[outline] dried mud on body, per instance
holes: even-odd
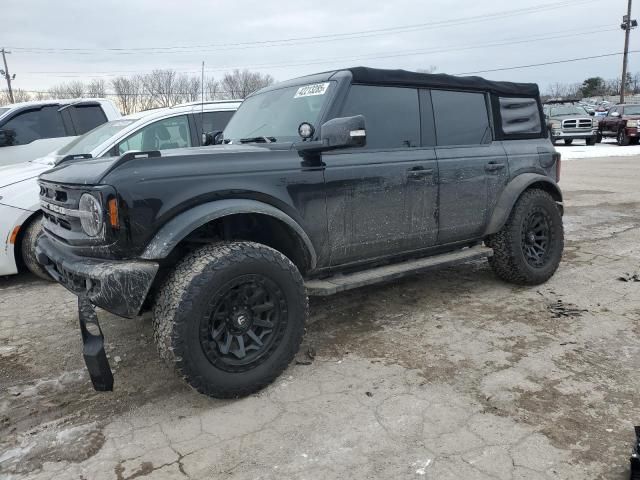
[[[157,359],[148,317],[127,321],[99,311],[115,376],[115,391],[107,394],[93,392],[83,366],[74,297],[60,287],[25,275],[0,280],[0,478],[32,479],[85,478],[371,478],[626,479],[634,423],[640,422],[640,282],[619,280],[640,270],[640,226],[638,222],[640,158],[569,162],[563,168],[567,249],[561,268],[549,283],[528,289],[499,282],[483,261],[311,301],[311,317],[297,361],[271,386],[256,395],[235,401],[211,400],[192,391]]]

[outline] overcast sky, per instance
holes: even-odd
[[[385,68],[421,69],[435,66],[439,72],[456,74],[620,52],[623,48],[623,32],[619,27],[627,0],[492,0],[395,0],[386,2],[366,0],[230,1],[192,0],[188,1],[140,0],[86,0],[55,2],[48,0],[3,0],[0,45],[11,48],[13,53],[8,57],[10,71],[17,75],[14,86],[28,90],[41,90],[68,80],[88,80],[94,76],[109,80],[115,74],[143,73],[156,68],[172,68],[179,71],[199,73],[202,60],[208,75],[220,77],[226,69],[247,68],[271,74],[278,80],[341,67],[360,65]],[[525,69],[482,73],[486,78],[538,82],[543,89],[552,82],[579,82],[590,76],[615,77],[620,75],[622,57],[617,56]],[[640,54],[631,54],[630,71],[640,71]],[[633,31],[630,49],[640,48],[640,31]],[[544,5],[566,6],[550,9]],[[21,50],[29,48],[52,50]]]

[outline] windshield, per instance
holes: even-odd
[[[624,110],[624,115],[640,115],[640,105],[634,105],[632,106],[625,106],[623,112]]]
[[[76,155],[89,153],[95,148],[137,120],[115,120],[103,124],[88,132],[76,138],[57,152],[60,155]]]
[[[324,107],[334,82],[325,82],[317,84],[288,87],[269,91],[250,97],[244,101],[225,129],[223,135],[225,143],[255,142],[264,141],[292,142],[299,139],[298,128],[302,122],[308,122],[318,128],[317,122]]]
[[[561,105],[563,106],[552,107],[550,110],[550,116],[575,115],[585,115],[587,111],[583,108],[575,105]]]

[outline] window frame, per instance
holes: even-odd
[[[54,109],[56,110],[54,114],[58,119],[64,133],[65,135],[45,137],[41,136],[26,143],[21,143],[11,146],[21,146],[28,145],[36,141],[41,140],[55,138],[62,138],[75,135],[72,129],[71,132],[63,116],[59,110],[59,104],[47,104],[42,105],[30,106],[19,109],[3,120],[2,124],[0,124],[0,128],[5,129],[12,127],[6,127],[8,123],[13,121],[18,117],[30,113],[39,113],[46,109]]]
[[[71,105],[62,112],[68,111],[69,118],[71,122],[72,127],[74,131],[75,135],[81,135],[87,132],[100,125],[109,121],[106,114],[103,109],[101,104],[96,102],[96,103],[85,104]],[[101,112],[102,121],[96,125],[82,132],[79,126],[80,122],[77,116],[78,109],[84,109],[87,108],[96,108]]]
[[[121,143],[125,142],[130,138],[140,133],[144,129],[156,123],[181,116],[186,117],[189,128],[189,137],[192,143],[191,147],[176,147],[179,148],[191,148],[196,145],[200,147],[200,141],[196,142],[194,146],[193,128],[194,123],[192,118],[190,118],[192,114],[184,112],[176,112],[175,115],[152,119],[137,128],[133,131],[127,133],[121,138],[115,141],[113,145],[105,150],[101,157],[108,156],[119,156],[123,154],[120,153],[120,147]]]
[[[484,147],[483,146],[491,145],[494,140],[496,142],[495,115],[489,92],[485,91],[473,90],[449,89],[445,88],[428,88],[430,93],[432,113],[434,120],[435,143],[434,147],[439,148]],[[449,144],[438,144],[437,125],[437,121],[435,115],[435,109],[433,105],[432,91],[439,91],[463,93],[469,93],[482,95],[484,100],[486,111],[488,124],[490,132],[490,140],[484,143]]]
[[[423,148],[422,141],[422,124],[420,100],[420,87],[408,85],[367,84],[363,83],[350,83],[344,95],[340,100],[340,104],[335,110],[331,109],[336,116],[331,118],[341,118],[352,87],[357,86],[361,86],[381,88],[405,88],[414,90],[416,94],[418,113],[418,140],[420,144],[415,146],[383,147],[378,148],[356,147],[347,148],[332,152],[327,152],[324,154],[338,153],[342,154],[349,153],[375,152],[396,151],[411,151]],[[365,117],[365,128],[368,129]],[[324,122],[330,119],[328,118],[322,121]]]

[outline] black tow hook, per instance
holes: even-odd
[[[93,386],[96,391],[112,391],[114,379],[106,354],[104,347],[104,337],[98,321],[97,315],[94,307],[86,296],[78,296],[78,303],[79,321],[83,344],[83,354],[86,365],[90,375]],[[92,327],[95,333],[89,332],[88,325]]]

